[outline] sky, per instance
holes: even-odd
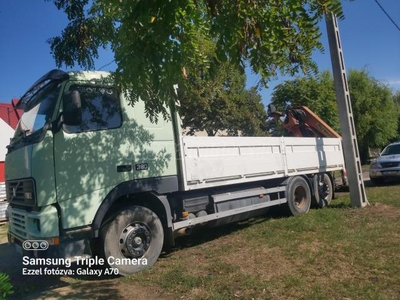
[[[0,102],[10,102],[12,98],[20,98],[30,86],[43,75],[57,66],[50,52],[50,46],[45,41],[52,37],[59,35],[68,23],[66,16],[53,5],[52,1],[38,0],[1,0],[0,5],[0,61],[1,65],[0,80]],[[380,8],[374,0],[343,0],[345,19],[339,22],[339,26],[346,69],[367,69],[371,76],[387,85],[394,91],[400,90],[400,32]],[[331,70],[331,63],[326,32],[325,22],[321,22],[321,29],[322,34],[321,41],[325,48],[324,53],[314,52],[313,57],[320,70]],[[400,0],[378,0],[382,6],[398,26],[400,26]],[[280,76],[275,80],[271,81],[268,88],[262,89],[260,93],[264,103],[268,104],[274,87],[285,80],[290,80],[290,77]],[[96,64],[96,70],[113,61],[113,56],[111,52],[102,50]],[[259,77],[247,70],[247,87],[255,85]],[[115,67],[115,63],[101,69],[104,70],[111,70]],[[79,66],[76,66],[75,70],[80,70]]]

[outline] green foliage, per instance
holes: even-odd
[[[398,91],[394,93],[393,97],[395,104],[397,112],[398,118],[398,122],[397,135],[393,140],[392,138],[391,142],[398,141],[400,140],[400,91]]]
[[[0,300],[7,299],[7,296],[12,294],[13,292],[13,287],[11,283],[8,275],[4,273],[0,273]]]
[[[211,77],[207,71],[207,63],[199,64],[195,72],[190,73],[187,80],[181,85],[179,98],[181,104],[180,113],[183,118],[183,127],[190,128],[189,135],[197,131],[206,131],[209,136],[215,136],[218,131],[225,131],[230,135],[246,135],[250,136],[266,134],[265,129],[267,116],[264,106],[261,102],[261,97],[255,88],[248,90],[245,89],[245,75],[240,72],[237,67],[228,62],[220,64]],[[203,38],[202,41],[201,53],[206,58],[212,55],[212,50],[216,44]]]
[[[93,59],[98,57],[98,47],[108,47],[113,51],[117,68],[114,75],[120,89],[130,88],[132,102],[136,102],[139,96],[145,101],[148,114],[151,116],[164,110],[164,104],[174,98],[173,84],[180,84],[186,76],[196,72],[197,65],[205,63],[209,74],[218,69],[223,62],[229,61],[243,70],[246,62],[254,72],[261,75],[260,84],[266,84],[269,78],[276,76],[278,72],[294,74],[300,71],[309,74],[316,71],[316,65],[311,59],[312,50],[323,49],[319,39],[321,34],[317,24],[326,12],[333,12],[342,17],[342,9],[340,0],[287,0],[273,1],[243,0],[231,1],[197,0],[152,1],[142,0],[127,1],[123,0],[83,0],[52,0],[58,8],[66,13],[70,22],[59,36],[49,39],[51,50],[58,66],[65,65],[71,68],[75,63],[84,68],[95,68]],[[210,58],[202,55],[200,50],[199,34],[217,43]]]
[[[399,136],[399,130],[398,123],[400,114],[397,100],[398,94],[393,97],[391,90],[386,86],[376,80],[365,70],[349,70],[348,81],[359,150],[362,163],[367,162],[369,148],[382,148],[391,141]],[[284,82],[276,87],[272,95],[272,102],[278,109],[283,110],[288,106],[296,104],[308,106],[329,125],[333,128],[338,131],[339,125],[336,99],[332,76],[327,70],[317,77],[298,78],[294,80]]]
[[[356,126],[358,144],[361,160],[364,164],[368,158],[368,147],[381,148],[390,142],[393,138],[397,136],[398,122],[398,111],[393,98],[391,90],[386,86],[376,80],[365,70],[350,70],[348,80],[354,118]]]
[[[289,80],[276,86],[272,94],[271,103],[275,105],[277,109],[283,112],[288,106],[301,105],[307,106],[336,131],[340,131],[337,105],[335,92],[332,75],[329,71],[324,71],[315,78],[311,77],[301,78],[297,78],[293,80]]]

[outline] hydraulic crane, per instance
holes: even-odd
[[[297,106],[286,108],[285,113],[278,112],[273,104],[268,104],[268,116],[273,118],[276,123],[281,123],[282,127],[288,131],[291,136],[296,137],[321,137],[342,138],[335,130],[326,123],[311,110],[306,106],[297,105]],[[347,175],[345,171],[342,171],[341,176],[342,182],[342,186],[348,186]],[[318,185],[324,185],[323,180]],[[283,121],[280,119],[283,117]]]

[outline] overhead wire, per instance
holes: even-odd
[[[400,32],[400,28],[396,23],[390,16],[378,1],[379,0],[374,0],[381,9],[389,19]]]

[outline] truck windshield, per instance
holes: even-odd
[[[36,93],[30,100],[25,107],[24,113],[19,122],[14,135],[13,142],[16,142],[41,130],[50,119],[51,119],[54,109],[60,90],[61,84],[58,82],[52,82]]]

